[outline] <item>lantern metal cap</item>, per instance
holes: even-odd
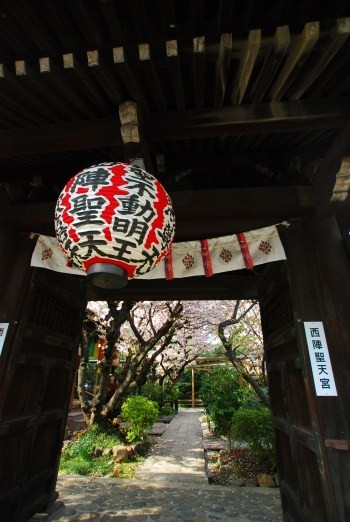
[[[113,264],[105,263],[94,263],[88,268],[87,273],[87,279],[93,286],[105,289],[117,289],[124,288],[128,282],[128,278],[127,271],[121,267]]]

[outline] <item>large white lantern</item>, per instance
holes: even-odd
[[[127,280],[149,272],[166,254],[173,240],[175,231],[175,217],[170,199],[164,188],[154,176],[131,164],[117,163],[103,163],[83,170],[69,180],[59,196],[55,211],[55,228],[58,241],[66,255],[73,265],[87,272],[88,277],[94,285],[104,288],[121,288],[127,284]]]

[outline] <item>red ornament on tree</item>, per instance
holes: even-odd
[[[59,196],[55,211],[55,228],[58,241],[67,257],[76,266],[85,271],[94,285],[106,288],[121,288],[127,284],[127,280],[149,272],[167,253],[173,240],[175,232],[175,217],[170,199],[164,188],[154,176],[135,166],[122,163],[103,163],[83,170],[70,179]]]

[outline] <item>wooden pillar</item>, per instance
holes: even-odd
[[[321,479],[328,496],[325,500],[329,512],[324,518],[333,522],[345,522],[350,520],[350,495],[348,485],[350,474],[350,410],[348,404],[350,392],[350,262],[336,221],[332,216],[322,219],[309,219],[303,223],[303,229],[286,231],[282,236],[287,256],[291,291],[293,306],[300,345],[301,363],[304,369],[305,385],[308,393],[314,439],[314,449],[318,457],[318,462]],[[304,321],[319,321],[323,323],[338,395],[334,397],[316,396],[304,328]]]

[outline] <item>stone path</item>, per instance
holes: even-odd
[[[201,413],[201,409],[180,409],[179,413],[175,416],[153,449],[152,453],[148,458],[135,477],[148,482],[159,482],[166,484],[177,482],[192,482],[204,485],[208,484],[205,468],[205,463],[201,424],[199,420]]]
[[[167,427],[154,448],[153,452],[139,471],[134,479],[113,479],[60,475],[57,484],[60,499],[56,503],[57,511],[45,519],[60,522],[101,521],[154,522],[213,522],[217,521],[254,522],[282,522],[279,490],[266,488],[228,487],[209,485],[205,474],[204,451],[199,418],[201,414],[201,409],[180,409],[178,414]]]

